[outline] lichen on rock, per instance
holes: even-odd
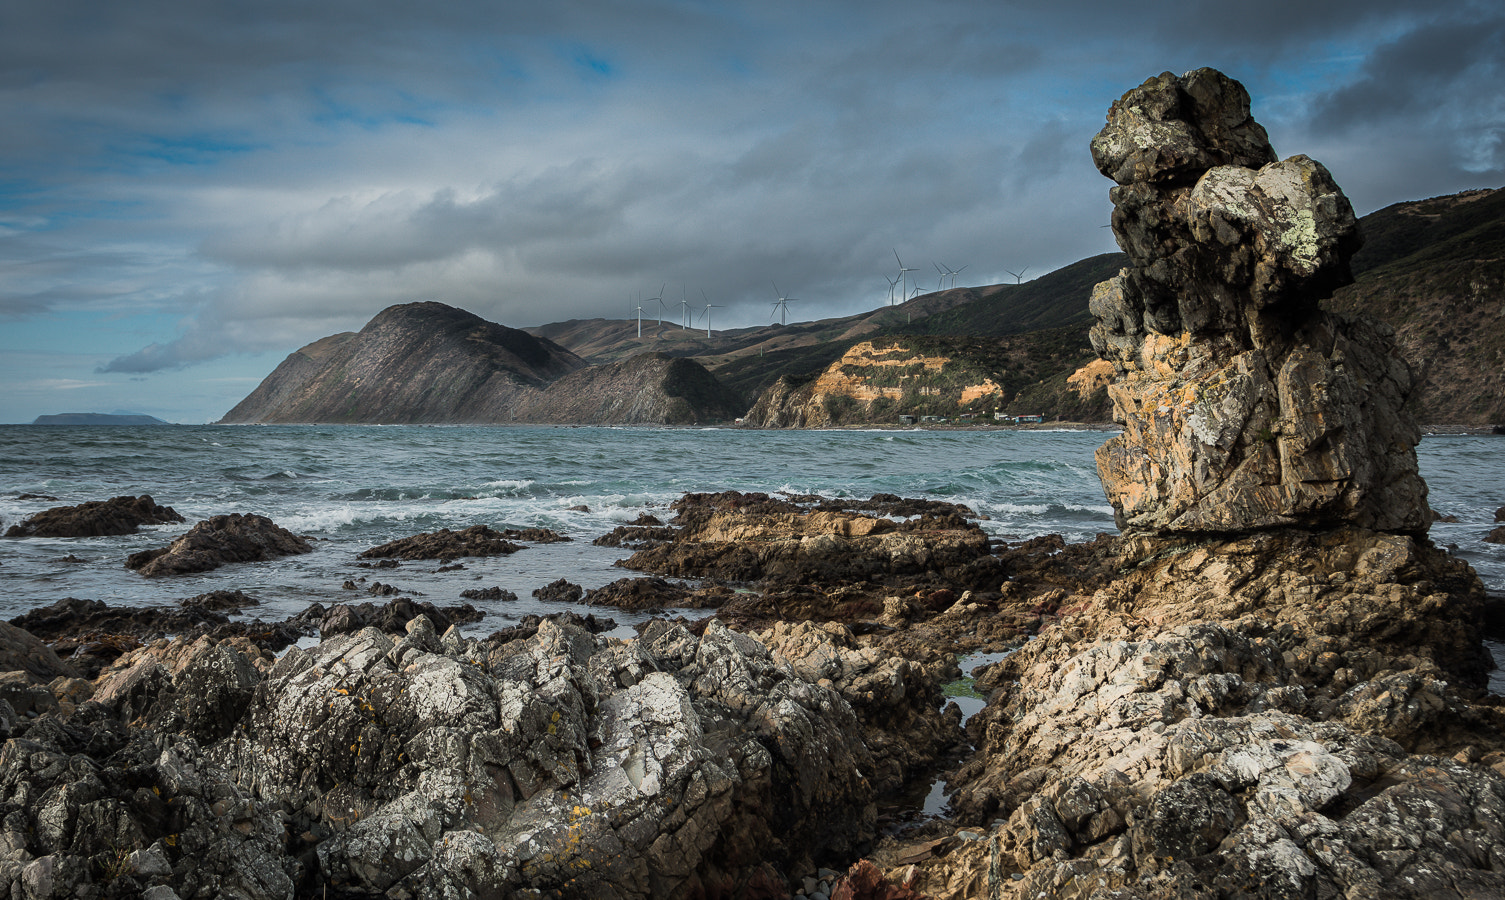
[[[1284,526],[1323,527],[1351,524],[1383,531],[1425,533],[1430,521],[1414,451],[1421,434],[1405,405],[1413,380],[1385,325],[1323,312],[1318,302],[1352,280],[1347,260],[1362,244],[1352,207],[1323,165],[1302,155],[1278,162],[1262,127],[1249,114],[1249,97],[1241,85],[1212,69],[1200,69],[1179,78],[1166,72],[1116,100],[1091,148],[1099,170],[1114,180],[1112,229],[1133,264],[1092,292],[1093,347],[1118,370],[1109,392],[1124,432],[1098,450],[1098,467],[1121,528],[1166,532],[1225,532]]]

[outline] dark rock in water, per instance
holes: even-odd
[[[385,569],[401,567],[401,562],[395,559],[380,559],[373,562],[362,562],[356,563],[357,567],[364,568]]]
[[[93,501],[73,506],[52,508],[36,514],[7,530],[5,537],[85,537],[123,535],[137,533],[139,525],[184,522],[184,518],[171,508],[157,505],[148,494],[137,497],[122,496],[106,501]]]
[[[212,517],[198,523],[168,547],[132,554],[125,565],[145,576],[184,574],[208,571],[229,563],[263,561],[287,555],[309,553],[313,548],[306,540],[278,526],[266,517],[252,514],[231,514]]]
[[[1483,539],[1486,543],[1505,544],[1505,526],[1500,526],[1491,530]]]
[[[369,627],[391,634],[403,634],[412,620],[425,615],[433,626],[445,631],[452,626],[481,620],[483,613],[469,604],[436,608],[431,602],[417,602],[402,597],[380,606],[368,602],[357,604],[341,604],[330,607],[318,624],[319,634],[324,638],[351,633]]]
[[[1405,404],[1414,382],[1387,325],[1326,313],[1318,303],[1352,280],[1347,260],[1362,243],[1350,203],[1320,163],[1300,155],[1278,162],[1262,128],[1251,117],[1244,87],[1213,69],[1200,69],[1178,78],[1166,72],[1115,101],[1106,125],[1091,143],[1098,169],[1116,181],[1112,228],[1133,264],[1092,292],[1092,345],[1118,372],[1108,391],[1124,431],[1097,451],[1099,473],[1122,528],[1182,532],[1221,532],[1289,526],[1324,527],[1351,524],[1375,530],[1424,533],[1431,524],[1414,452],[1421,433]]]
[[[1505,506],[1502,506],[1495,511],[1494,516],[1494,522],[1505,522]]]
[[[634,524],[618,526],[611,531],[594,539],[593,545],[606,547],[640,549],[673,540],[677,532],[674,528],[662,525],[640,525]]]
[[[543,615],[530,614],[523,617],[518,624],[492,633],[480,642],[479,646],[493,649],[509,643],[534,637],[542,625],[547,622],[559,627],[568,626],[581,629],[591,634],[601,634],[615,629],[618,625],[614,619],[589,614],[582,616],[572,611]]]
[[[466,600],[497,601],[510,602],[519,599],[515,593],[497,586],[483,589],[474,589],[462,591],[460,596]]]
[[[573,541],[571,537],[559,533],[547,528],[536,527],[521,529],[506,529],[501,532],[502,536],[512,540],[547,544]]]
[[[586,593],[585,602],[591,605],[610,606],[627,610],[646,610],[670,607],[697,607],[703,605],[687,585],[673,583],[659,577],[620,579]]]
[[[536,589],[531,593],[534,597],[547,602],[579,602],[585,593],[581,586],[560,578],[541,588]]]
[[[366,550],[359,555],[359,559],[394,558],[411,560],[424,559],[437,559],[448,562],[463,557],[483,557],[505,555],[524,549],[522,545],[507,540],[504,535],[485,525],[475,525],[457,532],[446,529],[431,533],[423,533],[394,541]]]
[[[179,605],[187,608],[221,612],[238,612],[247,607],[260,605],[261,601],[239,590],[215,590],[179,601]]]

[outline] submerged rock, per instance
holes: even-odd
[[[158,505],[148,494],[137,497],[123,496],[106,501],[92,501],[74,506],[52,508],[36,514],[9,528],[5,533],[5,537],[86,537],[136,534],[140,525],[178,523],[186,520],[172,508]]]
[[[1109,392],[1124,431],[1097,451],[1098,469],[1121,528],[1184,532],[1212,532],[1295,525],[1313,527],[1353,524],[1376,530],[1424,533],[1431,522],[1414,452],[1421,433],[1405,405],[1413,379],[1386,325],[1324,312],[1318,303],[1351,279],[1347,260],[1362,243],[1350,204],[1322,164],[1301,155],[1278,162],[1262,128],[1250,117],[1248,96],[1242,86],[1213,69],[1200,69],[1178,78],[1166,72],[1114,102],[1105,127],[1091,143],[1094,161],[1114,181],[1113,232],[1133,264],[1093,290],[1093,347],[1118,370]]]
[[[185,574],[208,571],[229,563],[262,561],[284,556],[312,552],[312,546],[305,539],[282,528],[264,516],[239,513],[212,517],[196,524],[183,536],[167,547],[133,554],[127,559],[126,566],[146,576]]]

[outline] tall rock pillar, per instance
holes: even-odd
[[[1347,261],[1361,243],[1352,207],[1322,164],[1300,155],[1278,162],[1263,128],[1250,116],[1249,96],[1241,84],[1210,68],[1177,77],[1165,72],[1115,101],[1090,148],[1099,170],[1114,180],[1112,228],[1132,264],[1093,290],[1093,348],[1117,369],[1109,394],[1124,431],[1097,451],[1098,471],[1122,529],[1156,532],[1236,532],[1284,526],[1326,528],[1349,524],[1380,531],[1424,533],[1431,519],[1414,452],[1421,432],[1404,406],[1413,382],[1387,327],[1373,321],[1324,312],[1318,302],[1352,280]]]

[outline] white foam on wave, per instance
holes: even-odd
[[[535,481],[531,479],[523,479],[519,480],[511,479],[503,479],[484,483],[483,482],[482,487],[489,488],[497,488],[518,493],[525,491],[534,485]]]

